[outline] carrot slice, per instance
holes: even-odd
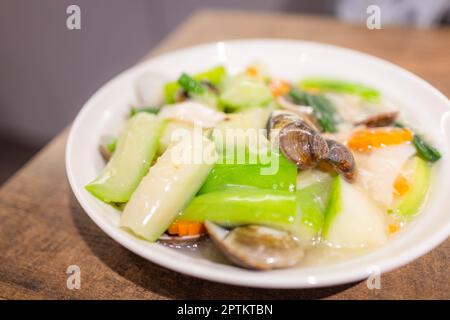
[[[178,234],[178,224],[176,223],[172,223],[169,227],[167,231],[167,233],[171,234],[172,235]]]
[[[168,233],[172,235],[185,236],[192,236],[204,233],[205,229],[203,223],[194,221],[174,221],[169,227],[167,231]]]
[[[269,87],[272,93],[275,97],[283,95],[289,92],[290,88],[290,87],[289,83],[283,80],[277,79],[272,79],[269,84]]]
[[[257,77],[259,75],[259,71],[256,67],[250,66],[246,68],[246,74],[253,77]]]
[[[374,149],[382,148],[388,146],[401,144],[407,142],[411,142],[413,138],[413,133],[409,129],[403,128],[390,127],[388,128],[381,128],[365,129],[359,130],[353,133],[350,137],[348,141],[348,146],[352,149],[357,151],[364,152],[370,151]]]
[[[389,234],[393,234],[399,231],[400,230],[400,226],[399,225],[395,223],[392,223],[388,225],[388,232]]]
[[[394,183],[394,194],[397,196],[401,196],[405,194],[409,191],[410,187],[410,183],[404,176],[400,175],[399,175],[396,179]]]

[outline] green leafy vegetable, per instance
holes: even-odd
[[[441,158],[441,155],[439,151],[427,142],[419,135],[415,133],[414,132],[413,140],[413,144],[415,147],[418,155],[423,159],[432,163],[436,162],[437,161]],[[394,125],[394,126],[402,128],[405,126],[397,121]]]
[[[132,108],[130,114],[130,116],[133,116],[139,113],[144,112],[154,114],[158,114],[158,113],[160,110],[160,108],[156,107],[145,107],[143,108]]]
[[[117,140],[119,139],[115,138],[113,138],[109,141],[110,142],[106,144],[106,147],[112,154],[115,150],[117,145]]]
[[[312,78],[307,78],[300,81],[300,87],[305,90],[312,89],[317,89],[323,91],[330,91],[349,94],[357,95],[367,101],[374,102],[379,101],[380,97],[379,91],[375,89],[358,83],[354,83],[336,79],[325,78],[315,77],[310,77]]]
[[[204,84],[190,76],[185,73],[183,73],[178,80],[178,84],[188,93],[190,98],[195,101],[199,102],[216,110],[218,106],[218,98],[217,94],[210,90],[207,85]]]
[[[336,111],[334,107],[331,103],[325,96],[321,95],[313,95],[306,92],[295,89],[290,89],[289,96],[293,99],[294,103],[298,104],[311,106],[313,110],[314,115],[322,128],[324,132],[337,132],[337,115]]]
[[[434,162],[438,161],[441,157],[441,155],[439,151],[422,139],[419,135],[415,134],[414,133],[413,142],[414,146],[415,146],[418,153],[422,158],[430,162]]]
[[[178,84],[182,87],[189,93],[199,94],[199,95],[203,94],[206,90],[201,84],[200,82],[192,78],[192,77],[185,73],[183,73],[178,80]]]
[[[226,69],[222,66],[218,66],[213,68],[197,74],[191,77],[198,81],[207,81],[217,87],[220,87],[227,74]],[[169,104],[174,103],[178,91],[181,87],[178,82],[174,81],[176,82],[171,82],[167,83],[164,87],[164,92],[165,102]]]

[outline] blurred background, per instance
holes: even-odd
[[[390,25],[405,25],[415,28],[431,28],[450,24],[450,0],[311,0],[182,0],[70,0],[0,0],[0,185],[60,131],[70,124],[85,101],[105,82],[137,61],[193,12],[205,8],[218,8],[305,14],[328,15],[348,22],[365,24],[367,16],[366,8],[373,3],[380,7],[383,27]],[[66,28],[66,9],[71,3],[81,7],[81,30],[71,31]]]

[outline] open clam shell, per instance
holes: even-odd
[[[250,269],[263,270],[291,267],[299,262],[304,256],[304,251],[297,238],[293,236],[288,232],[263,226],[253,225],[243,226],[228,230],[206,220],[205,225],[208,234],[216,245],[230,261],[239,266]]]

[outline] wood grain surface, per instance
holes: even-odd
[[[310,298],[355,299],[450,298],[449,256],[450,250],[450,239],[430,253],[403,267],[382,276],[380,290],[369,290],[364,282],[326,288],[302,290],[273,290],[236,287],[193,278],[165,269],[143,259],[122,247],[100,230],[83,211],[72,194],[65,175],[64,150],[68,131],[66,129],[5,184],[0,188],[0,299],[197,299],[299,299]],[[371,31],[362,26],[343,24],[332,19],[278,14],[255,14],[247,12],[223,11],[201,11],[184,23],[150,54],[157,54],[177,48],[204,42],[239,38],[260,37],[301,39],[323,42],[356,49],[384,58],[412,71],[427,80],[448,96],[450,92],[449,62],[450,52],[450,30],[417,30],[406,28],[393,28]],[[69,290],[66,285],[66,268],[73,263],[81,267],[81,289]]]

